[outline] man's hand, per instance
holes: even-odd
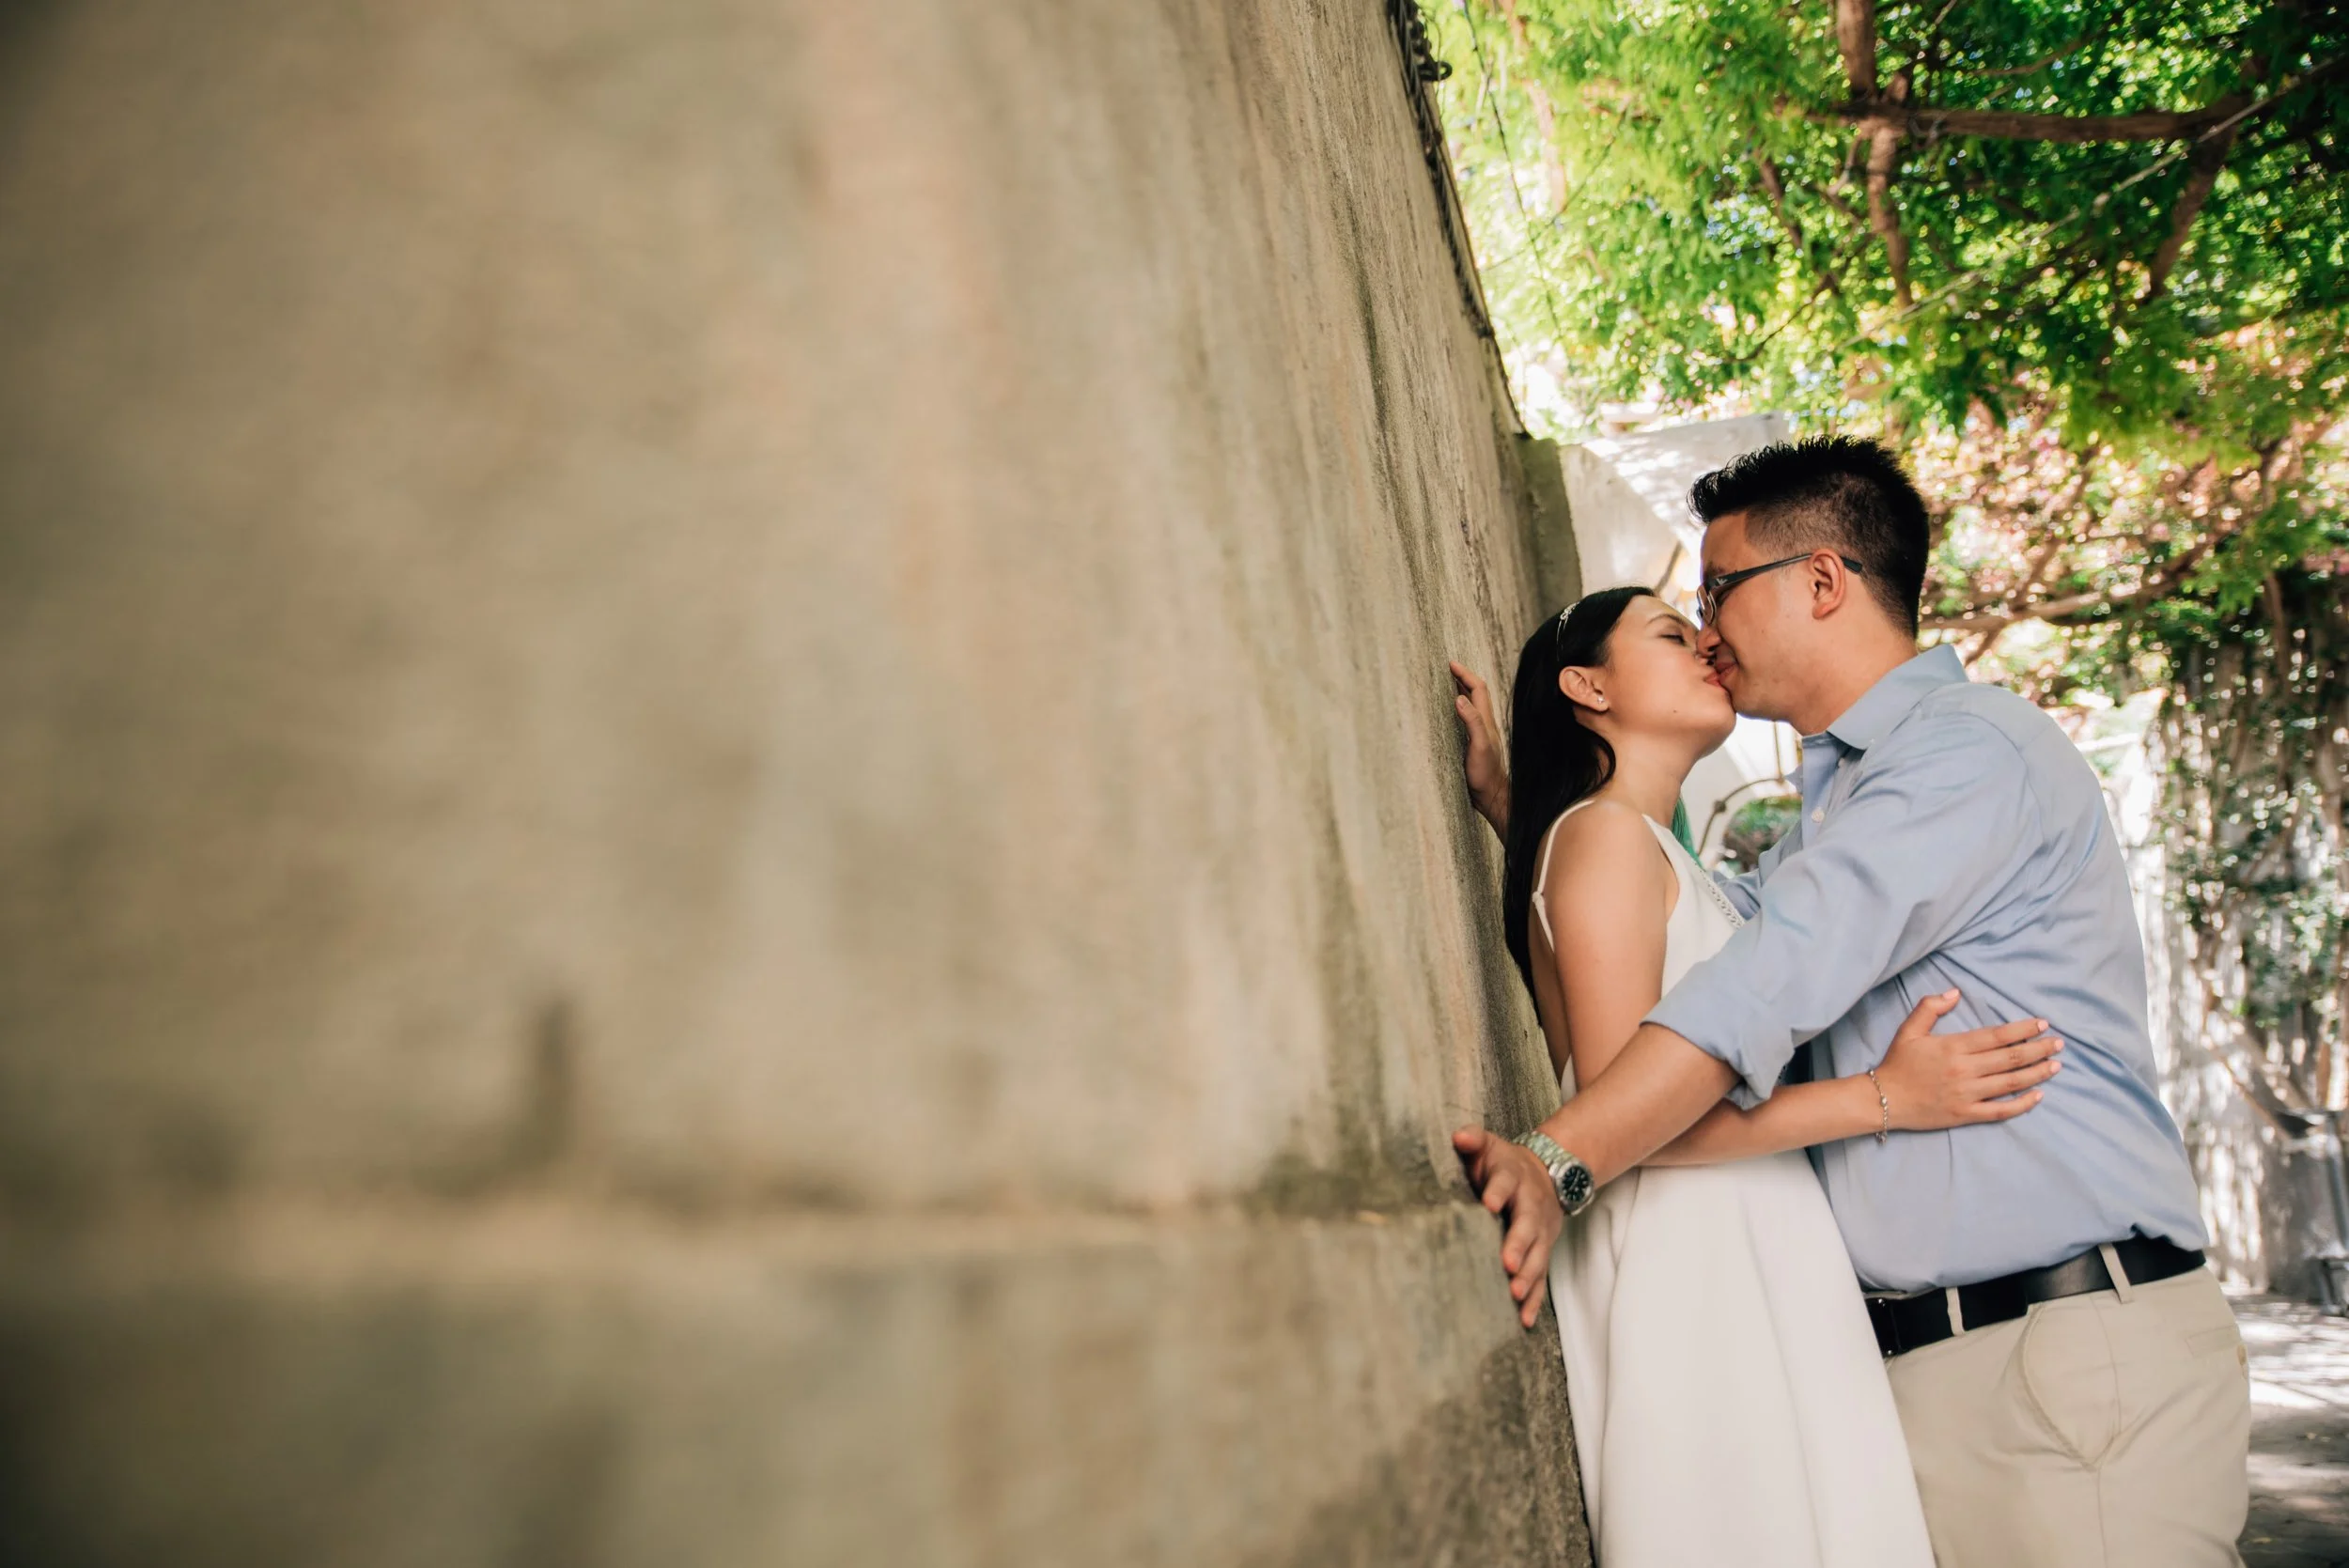
[[[1548,1286],[1549,1255],[1565,1219],[1548,1169],[1529,1150],[1479,1127],[1456,1130],[1452,1140],[1486,1208],[1507,1220],[1501,1255],[1523,1326],[1533,1327]]]
[[[1449,666],[1455,689],[1455,709],[1465,732],[1464,768],[1467,785],[1474,809],[1505,839],[1509,814],[1509,782],[1504,751],[1488,688],[1482,678],[1455,660]]]

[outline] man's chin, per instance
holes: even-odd
[[[1721,677],[1721,683],[1730,699],[1735,713],[1740,717],[1771,721],[1779,720],[1782,715],[1771,709],[1750,683],[1743,680],[1734,671]]]

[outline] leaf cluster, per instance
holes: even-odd
[[[1859,0],[1803,7],[1753,0],[1455,0],[1429,21],[1455,70],[1443,107],[1486,282],[1530,416],[1570,437],[1616,402],[1678,414],[1756,407],[1889,436],[1909,451],[1944,520],[1929,611],[1979,660],[2004,643],[2027,679],[2126,686],[2150,673],[2113,645],[2112,627],[2175,598],[2238,607],[2277,567],[2322,555],[2342,530],[2340,427],[2349,396],[2349,25],[2341,7],[2230,0]],[[1847,52],[1838,28],[1872,28],[1874,50]]]

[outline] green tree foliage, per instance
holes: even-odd
[[[2328,440],[2349,398],[2349,23],[2338,7],[2143,0],[1945,0],[1797,6],[1735,0],[1451,0],[1428,14],[1455,72],[1441,91],[1495,311],[1529,402],[1567,431],[1609,399],[1679,411],[1747,405],[1894,434],[1912,449],[1948,523],[1933,606],[1941,623],[1988,647],[2010,624],[2046,618],[2077,629],[2191,585],[2242,604],[2269,571],[2338,537]]]
[[[2165,692],[2149,739],[2167,771],[2159,816],[2182,1008],[2257,1106],[2272,1113],[2349,1100],[2349,908],[2341,771],[2349,750],[2342,573],[2349,552],[2349,11],[2333,0],[1423,0],[1435,40],[1455,70],[1439,90],[1460,185],[1511,377],[1531,422],[1564,438],[1586,433],[1608,403],[1647,404],[1661,417],[1780,408],[1808,424],[1886,435],[1911,457],[1937,517],[1927,624],[1984,671],[2056,705]]]

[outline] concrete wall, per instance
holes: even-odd
[[[1502,673],[1534,608],[1513,439],[1448,252],[1394,36],[1377,0],[1177,0],[1077,8],[1019,0],[495,0],[47,4],[0,10],[0,1559],[73,1564],[1559,1563],[1585,1555],[1553,1335],[1521,1333],[1444,1138],[1463,1119],[1528,1126],[1555,1097],[1493,918],[1498,857],[1460,802],[1444,657]]]

